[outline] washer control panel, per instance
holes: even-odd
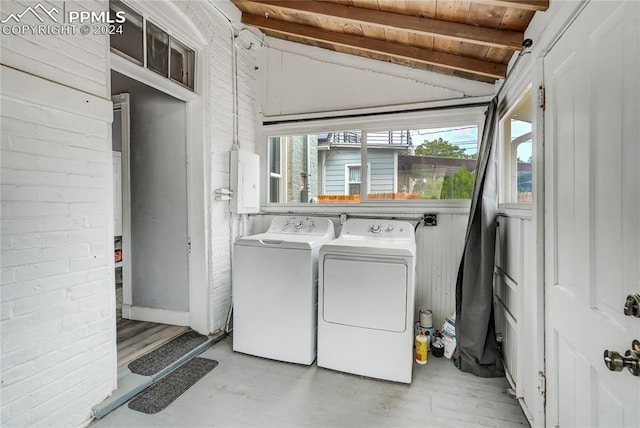
[[[277,217],[273,219],[268,232],[281,233],[297,233],[312,234],[325,235],[330,232],[333,233],[333,224],[330,219],[326,218],[308,217],[289,216],[285,217]]]
[[[414,230],[411,224],[405,221],[382,219],[348,219],[342,227],[341,236],[366,237],[376,237],[394,239],[413,239],[414,235]]]

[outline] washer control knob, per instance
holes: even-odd
[[[382,230],[381,226],[378,224],[374,224],[376,225],[370,225],[369,227],[369,231],[376,234],[381,232]]]
[[[309,222],[308,220],[307,227],[309,227],[311,229],[315,228],[316,226],[315,222],[310,220]]]
[[[386,227],[386,232],[392,232],[394,230],[394,226],[392,225],[388,225],[387,229]]]
[[[293,223],[295,228],[295,229],[299,229],[302,228],[303,224],[304,223],[300,220],[298,221],[297,221]]]

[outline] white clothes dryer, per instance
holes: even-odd
[[[344,224],[339,238],[323,246],[320,251],[319,259],[318,366],[354,374],[411,384],[413,363],[413,330],[415,291],[415,260],[416,246],[413,226],[407,222],[391,220],[374,220],[352,219]]]
[[[310,365],[316,359],[317,313],[317,263],[319,250],[322,245],[335,238],[333,222],[326,218],[300,217],[275,217],[267,232],[238,239],[235,243],[232,274],[233,312],[233,350],[261,357],[288,362]]]

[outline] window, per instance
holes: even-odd
[[[347,184],[344,192],[348,195],[356,195],[360,196],[361,192],[361,165],[346,165],[346,177],[345,181]]]
[[[111,15],[116,17],[116,12],[123,11],[125,14],[125,20],[122,25],[123,31],[121,33],[116,32],[110,36],[110,40],[111,50],[137,64],[142,66],[144,61],[143,44],[143,17],[118,1],[110,1],[110,7]]]
[[[194,89],[194,79],[195,73],[194,69],[195,65],[195,52],[172,37],[170,39],[170,44],[171,54],[169,59],[170,69],[170,78],[175,81],[189,88]]]
[[[281,150],[280,137],[270,138],[270,153],[272,154],[270,160],[270,167],[269,186],[270,202],[276,203],[281,201],[280,197],[281,193],[280,189],[281,179]]]
[[[195,51],[176,39],[167,32],[141,15],[117,0],[110,0],[110,9],[113,15],[119,11],[125,11],[125,21],[122,25],[122,34],[117,33],[110,35],[110,43],[111,51],[128,60],[155,72],[184,86],[193,91],[195,79]]]
[[[468,200],[472,196],[476,170],[479,122],[461,122],[455,125],[434,127],[411,127],[402,129],[323,131],[294,135],[281,135],[269,137],[269,169],[268,202],[281,204],[302,203],[361,203],[392,200]],[[366,168],[361,167],[366,158]]]
[[[530,88],[512,110],[501,122],[502,140],[502,191],[501,202],[506,203],[529,204],[533,203],[533,160],[532,123],[532,99]]]
[[[367,133],[367,158],[371,165],[371,191],[368,195],[368,199],[384,200],[389,199],[411,200],[470,199],[472,195],[477,161],[478,124],[462,124],[458,126],[431,128],[416,128],[401,130],[389,130]]]

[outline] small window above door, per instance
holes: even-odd
[[[113,15],[124,12],[125,18],[121,32],[110,35],[110,46],[112,52],[140,66],[153,71],[158,74],[194,91],[195,73],[195,51],[177,39],[163,28],[118,0],[110,0],[110,10]]]

